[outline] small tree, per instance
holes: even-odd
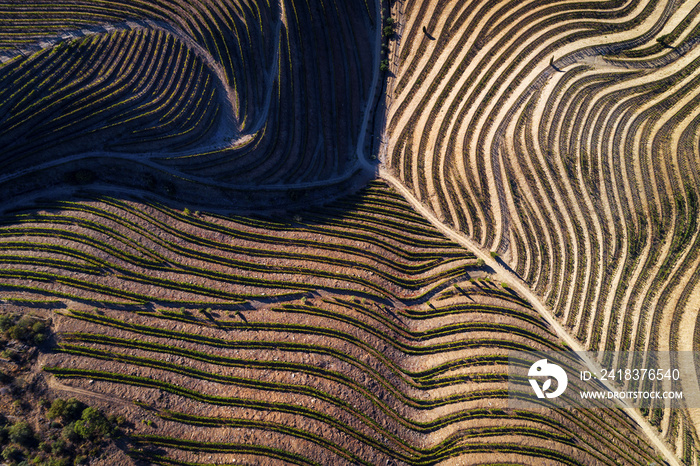
[[[61,398],[54,400],[46,414],[47,418],[52,420],[63,416],[65,412],[66,408],[66,401]]]
[[[65,440],[73,443],[77,442],[80,438],[79,434],[76,430],[76,422],[72,422],[67,425],[62,429],[61,433],[61,437]]]
[[[67,400],[66,409],[64,415],[68,420],[74,420],[80,417],[81,413],[86,407],[84,403],[75,398],[71,398]]]
[[[0,315],[0,330],[4,332],[7,331],[13,326],[14,322],[13,318],[9,315],[5,314],[4,315]]]
[[[64,422],[69,422],[78,419],[85,408],[84,404],[75,398],[72,398],[68,400],[57,399],[53,402],[46,415],[48,419],[53,419],[60,418]]]
[[[34,433],[32,428],[27,422],[23,421],[19,421],[11,426],[8,430],[8,436],[10,441],[17,444],[24,446],[29,446],[33,443],[34,439]]]
[[[91,439],[99,436],[103,437],[109,435],[112,429],[110,424],[103,414],[93,407],[88,407],[82,411],[81,419],[75,422],[74,431],[81,437],[85,439]]]
[[[16,462],[21,460],[23,456],[22,450],[15,445],[9,445],[3,449],[2,454],[2,458],[7,461],[12,461]]]
[[[12,326],[8,332],[9,337],[14,340],[24,340],[29,334],[29,329],[26,327],[18,324],[13,326]]]

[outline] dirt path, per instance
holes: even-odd
[[[66,157],[0,176],[0,183],[33,173],[37,171],[57,167],[67,163],[83,159],[100,158],[130,160],[155,169],[166,172],[174,176],[179,177],[208,186],[241,190],[252,190],[275,191],[293,188],[298,189],[321,187],[332,185],[346,180],[352,177],[360,167],[358,161],[350,166],[346,172],[337,177],[311,182],[269,185],[243,185],[235,183],[220,182],[207,178],[188,174],[171,167],[163,166],[146,158],[141,154],[100,151],[100,152],[81,153]]]
[[[555,320],[551,312],[543,305],[538,296],[534,294],[524,282],[493,259],[488,252],[484,251],[467,237],[452,230],[440,222],[431,211],[418,201],[412,194],[400,181],[383,169],[380,169],[380,176],[398,190],[405,199],[422,215],[439,230],[448,237],[473,252],[491,268],[495,271],[497,280],[502,280],[506,281],[537,310],[552,327],[557,335],[574,351],[579,352],[585,351],[576,339],[569,335],[560,323]],[[640,427],[650,440],[652,444],[663,456],[668,463],[674,466],[683,466],[669,447],[659,435],[657,430],[649,424],[638,409],[624,405],[620,405],[624,410]],[[582,354],[582,358],[591,370],[600,373],[601,367],[595,362]],[[614,390],[611,386],[604,382],[607,389]]]
[[[67,385],[62,383],[53,375],[47,375],[46,378],[48,386],[51,390],[64,392],[73,395],[79,395],[99,400],[111,405],[115,403],[126,405],[132,405],[132,402],[129,401],[122,398],[108,396],[101,393],[91,391]]]

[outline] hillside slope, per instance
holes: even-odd
[[[326,181],[354,173],[360,128],[373,83],[376,4],[372,1],[350,2],[309,1],[253,2],[245,0],[229,0],[222,2],[168,0],[156,2],[122,0],[107,2],[65,0],[53,1],[0,1],[0,77],[5,95],[0,96],[0,140],[13,142],[2,165],[10,172],[69,155],[101,157],[106,165],[115,154],[132,154],[134,163],[149,159],[148,166],[182,177],[220,183],[270,185]],[[64,143],[61,150],[55,150],[56,138]]]
[[[555,350],[566,349],[541,316],[511,290],[494,282],[472,254],[447,240],[382,182],[374,182],[364,190],[321,209],[300,212],[286,221],[175,211],[155,202],[118,201],[104,196],[78,202],[45,204],[14,215],[0,230],[0,276],[7,307],[27,302],[55,309],[56,350],[39,358],[52,387],[100,402],[133,421],[134,455],[159,464],[221,463],[370,464],[453,464],[646,464],[656,456],[632,421],[616,410],[509,410],[506,397],[508,351],[520,349]]]
[[[699,7],[690,1],[537,2],[435,2],[409,2],[396,8],[401,25],[387,98],[387,150],[383,157],[390,170],[445,223],[467,234],[483,248],[496,252],[539,295],[571,334],[593,351],[697,351],[698,295],[700,273],[698,201],[700,191],[698,135],[700,86]],[[660,403],[648,416],[685,461],[695,461],[698,438],[693,413],[664,409]]]

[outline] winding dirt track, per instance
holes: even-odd
[[[54,377],[48,377],[47,382],[50,389],[56,391],[66,393],[70,395],[78,395],[92,399],[100,400],[108,405],[108,406],[115,403],[119,404],[128,405],[133,404],[130,402],[122,398],[114,396],[109,396],[97,391],[92,391],[69,385],[64,384]]]

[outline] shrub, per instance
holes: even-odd
[[[125,416],[121,415],[116,416],[118,415],[111,414],[108,418],[109,423],[116,426],[121,426],[125,425],[127,421]]]
[[[35,321],[32,325],[31,329],[34,334],[44,333],[46,329],[46,325],[44,322],[40,321]]]
[[[79,436],[85,439],[91,439],[100,436],[108,436],[111,431],[111,425],[102,413],[93,407],[89,407],[84,409],[80,420],[75,422],[74,429]]]
[[[63,416],[66,421],[71,421],[77,419],[85,408],[85,404],[75,398],[71,398],[67,401],[65,411]]]
[[[50,458],[45,464],[48,466],[70,466],[70,460],[67,458]]]
[[[55,455],[61,455],[68,452],[68,447],[66,442],[63,438],[59,438],[55,440],[51,446],[51,452]]]
[[[32,317],[27,315],[23,315],[19,320],[17,324],[18,325],[30,331],[35,323],[37,322],[35,318]]]
[[[47,412],[46,415],[48,419],[55,419],[59,417],[62,417],[65,411],[66,407],[66,401],[62,399],[55,399],[51,406]]]
[[[169,182],[164,183],[164,187],[165,193],[169,196],[174,196],[177,192],[177,188],[175,184],[171,182],[167,181]]]
[[[14,340],[24,340],[29,334],[29,330],[25,327],[18,325],[14,325],[9,329],[8,334],[9,337]]]
[[[23,341],[30,344],[41,344],[46,338],[46,334],[48,329],[45,323],[31,316],[25,315],[15,322],[16,318],[7,314],[0,317],[0,330],[4,331],[7,337],[14,340]]]
[[[2,452],[2,458],[7,461],[19,461],[23,457],[23,453],[21,449],[15,445],[8,445]]]
[[[389,63],[388,60],[384,59],[386,60],[382,60],[380,64],[380,70],[381,72],[385,72],[388,71],[389,67]]]
[[[24,446],[28,446],[32,444],[34,440],[34,433],[32,428],[27,422],[23,421],[19,421],[11,426],[8,430],[8,435],[10,441],[18,444]]]
[[[46,415],[48,419],[53,419],[60,418],[65,422],[70,422],[76,420],[81,414],[85,408],[84,404],[75,398],[72,398],[68,400],[57,399],[53,402]]]
[[[80,434],[76,431],[75,426],[76,428],[76,422],[72,422],[63,428],[61,433],[61,437],[66,440],[75,443],[80,439]]]
[[[13,325],[14,322],[11,316],[7,315],[0,315],[0,328],[3,332],[7,332]]]

